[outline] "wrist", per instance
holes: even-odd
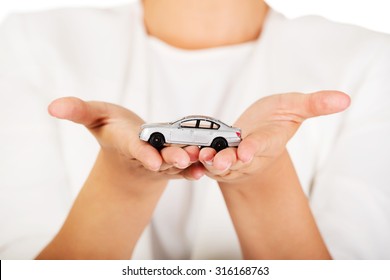
[[[136,243],[145,228],[149,222],[155,207],[166,185],[166,180],[157,180],[150,176],[140,176],[129,167],[125,168],[123,164],[114,159],[114,155],[101,150],[97,158],[95,164],[87,180],[77,197],[69,214],[63,226],[58,234],[41,253],[37,258],[44,259],[129,259]]]
[[[285,180],[291,173],[291,169],[294,169],[289,156],[289,155],[286,149],[279,157],[273,159],[269,159],[269,162],[265,168],[260,168],[252,173],[244,175],[240,178],[232,181],[229,180],[218,182],[222,192],[232,192],[236,193],[238,192],[242,195],[253,197],[253,193],[260,191],[263,189],[280,185],[280,182]]]
[[[228,209],[239,238],[244,258],[251,259],[325,259],[330,257],[310,210],[306,196],[303,192],[294,168],[287,151],[284,151],[282,155],[268,168],[240,184],[233,184],[219,183]],[[253,243],[254,240],[262,240],[262,242]],[[275,248],[274,244],[279,244]]]
[[[169,181],[157,172],[147,170],[139,163],[114,152],[108,151],[102,149],[99,153],[94,166],[87,181],[87,185],[93,185],[103,190],[120,193],[125,196],[138,197],[149,196],[155,193],[161,193]]]

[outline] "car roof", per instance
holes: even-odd
[[[184,117],[176,121],[172,122],[172,124],[174,123],[181,122],[186,120],[190,120],[194,119],[199,120],[206,120],[211,121],[216,123],[221,124],[227,127],[232,127],[219,120],[212,117],[207,116],[203,115],[190,115],[185,117]]]

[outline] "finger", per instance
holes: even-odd
[[[248,123],[253,123],[254,120],[273,121],[273,120],[284,121],[288,121],[300,125],[304,120],[308,118],[340,112],[344,110],[349,106],[351,101],[348,95],[342,92],[336,91],[321,91],[310,94],[294,93],[289,93],[273,95],[260,99],[250,106],[243,115],[239,118],[235,124],[235,126],[245,128]],[[243,137],[245,137],[246,130],[243,130]]]
[[[202,149],[201,149],[199,153],[199,161],[207,168],[211,167],[213,164],[213,160],[216,153],[215,149],[206,147]]]
[[[161,150],[161,155],[164,162],[166,164],[169,166],[173,166],[180,169],[184,169],[188,167],[190,164],[190,157],[187,152],[183,149],[179,147],[166,147]],[[162,166],[162,168],[166,168],[164,167]]]
[[[348,108],[351,102],[350,97],[346,94],[342,92],[338,91],[321,91],[310,94],[307,98],[307,101],[305,113],[305,118],[307,118],[337,113],[343,111]]]
[[[208,172],[214,175],[221,175],[225,173],[236,161],[236,149],[232,148],[225,149],[217,153],[214,149],[209,148],[205,148],[200,151],[199,160],[204,166],[207,171]]]
[[[90,127],[96,126],[102,122],[109,117],[109,115],[107,107],[107,103],[101,102],[86,102],[78,98],[74,97],[64,97],[53,101],[48,108],[49,113],[53,116],[61,119],[65,119]]]
[[[237,158],[236,154],[237,150],[236,148],[226,148],[228,149],[224,149],[216,154],[213,161],[213,167],[218,170],[221,171],[225,171],[227,170],[236,163],[237,159]]]
[[[166,175],[175,175],[174,177],[170,176],[170,179],[179,179],[183,177],[183,176],[179,174],[183,171],[183,169],[179,169],[175,167],[171,166],[164,169],[160,168],[159,172]],[[163,164],[162,167],[164,164],[163,162]]]
[[[190,163],[194,163],[198,161],[199,160],[199,156],[200,148],[197,146],[187,146],[183,148],[186,151],[190,158]]]
[[[164,174],[169,175],[170,179],[179,179],[184,178],[191,181],[200,179],[205,173],[205,169],[201,163],[199,162],[198,162],[194,164],[183,170],[173,167],[168,168],[165,170],[161,170],[160,168],[160,172]]]
[[[130,158],[134,158],[140,162],[141,162],[144,167],[152,171],[159,171],[163,163],[163,160],[159,152],[153,147],[147,143],[139,140],[140,139],[136,139],[130,146],[128,151],[126,155]]]
[[[204,176],[206,171],[204,166],[199,162],[197,162],[188,167],[187,169],[183,170],[181,174],[185,179],[190,180],[198,180],[202,177]]]
[[[309,94],[292,93],[286,94],[282,94],[278,95],[278,105],[279,115],[294,115],[299,117],[303,120],[308,118],[337,113],[342,111],[346,109],[350,104],[350,97],[346,94],[342,92],[338,91],[319,91]]]
[[[253,159],[256,154],[261,154],[261,153],[265,148],[263,143],[251,135],[242,140],[237,149],[237,155],[238,159],[244,163],[250,163]]]
[[[166,158],[163,157],[164,162],[162,164],[159,171],[163,171],[173,167],[174,166],[179,169],[183,169],[189,166],[189,165],[198,161],[199,151],[199,147],[195,146],[188,146],[184,148],[181,149],[186,152],[189,158],[189,162],[188,164],[186,159],[186,163],[181,164],[176,160],[172,160],[172,157],[169,155],[175,152],[171,149],[167,151],[167,147],[162,150],[162,155],[169,156]],[[175,147],[175,149],[173,150],[179,149]],[[179,155],[182,155],[181,151]],[[168,160],[169,162],[165,161]]]
[[[273,158],[278,156],[283,150],[289,140],[298,128],[298,125],[289,126],[273,124],[263,126],[259,129],[254,132],[249,134],[242,140],[237,149],[237,154],[238,160],[242,161],[244,164],[248,164],[252,161],[254,157],[258,156],[266,158]]]
[[[57,118],[69,120],[83,125],[90,129],[103,125],[110,119],[116,118],[131,119],[133,124],[138,125],[142,124],[144,121],[130,111],[120,106],[105,102],[89,101],[87,102],[75,97],[64,97],[55,100],[48,106],[48,110],[51,115]]]

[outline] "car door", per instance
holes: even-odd
[[[214,123],[208,120],[200,120],[197,126],[195,133],[195,139],[199,146],[200,145],[208,145],[214,138],[215,130],[213,125]]]
[[[174,143],[185,143],[190,145],[193,144],[197,145],[196,141],[195,140],[195,131],[197,124],[198,120],[194,119],[189,119],[191,120],[185,120],[180,123],[177,128],[172,130],[171,133],[171,142]]]

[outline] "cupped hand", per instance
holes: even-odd
[[[154,178],[169,179],[177,178],[198,179],[204,174],[202,167],[196,163],[198,160],[199,148],[195,146],[189,146],[184,148],[174,147],[165,147],[160,152],[147,143],[140,140],[138,135],[140,128],[144,121],[134,113],[122,107],[110,103],[93,101],[89,102],[73,97],[65,97],[53,101],[49,106],[48,110],[51,115],[60,119],[65,119],[83,125],[92,133],[99,143],[103,152],[108,156],[104,157],[114,161],[111,163],[122,169],[124,173],[129,172],[136,173],[140,176],[150,176]]]
[[[286,144],[293,136],[304,121],[309,118],[341,112],[349,106],[350,102],[349,96],[344,93],[337,91],[321,91],[309,94],[292,93],[273,95],[260,99],[249,107],[239,118],[233,126],[242,128],[242,141],[237,148],[227,148],[217,153],[213,148],[205,148],[200,151],[199,158],[206,170],[206,175],[215,179],[221,182],[234,182],[241,180],[250,179],[251,175],[258,174],[270,166],[285,150]]]

